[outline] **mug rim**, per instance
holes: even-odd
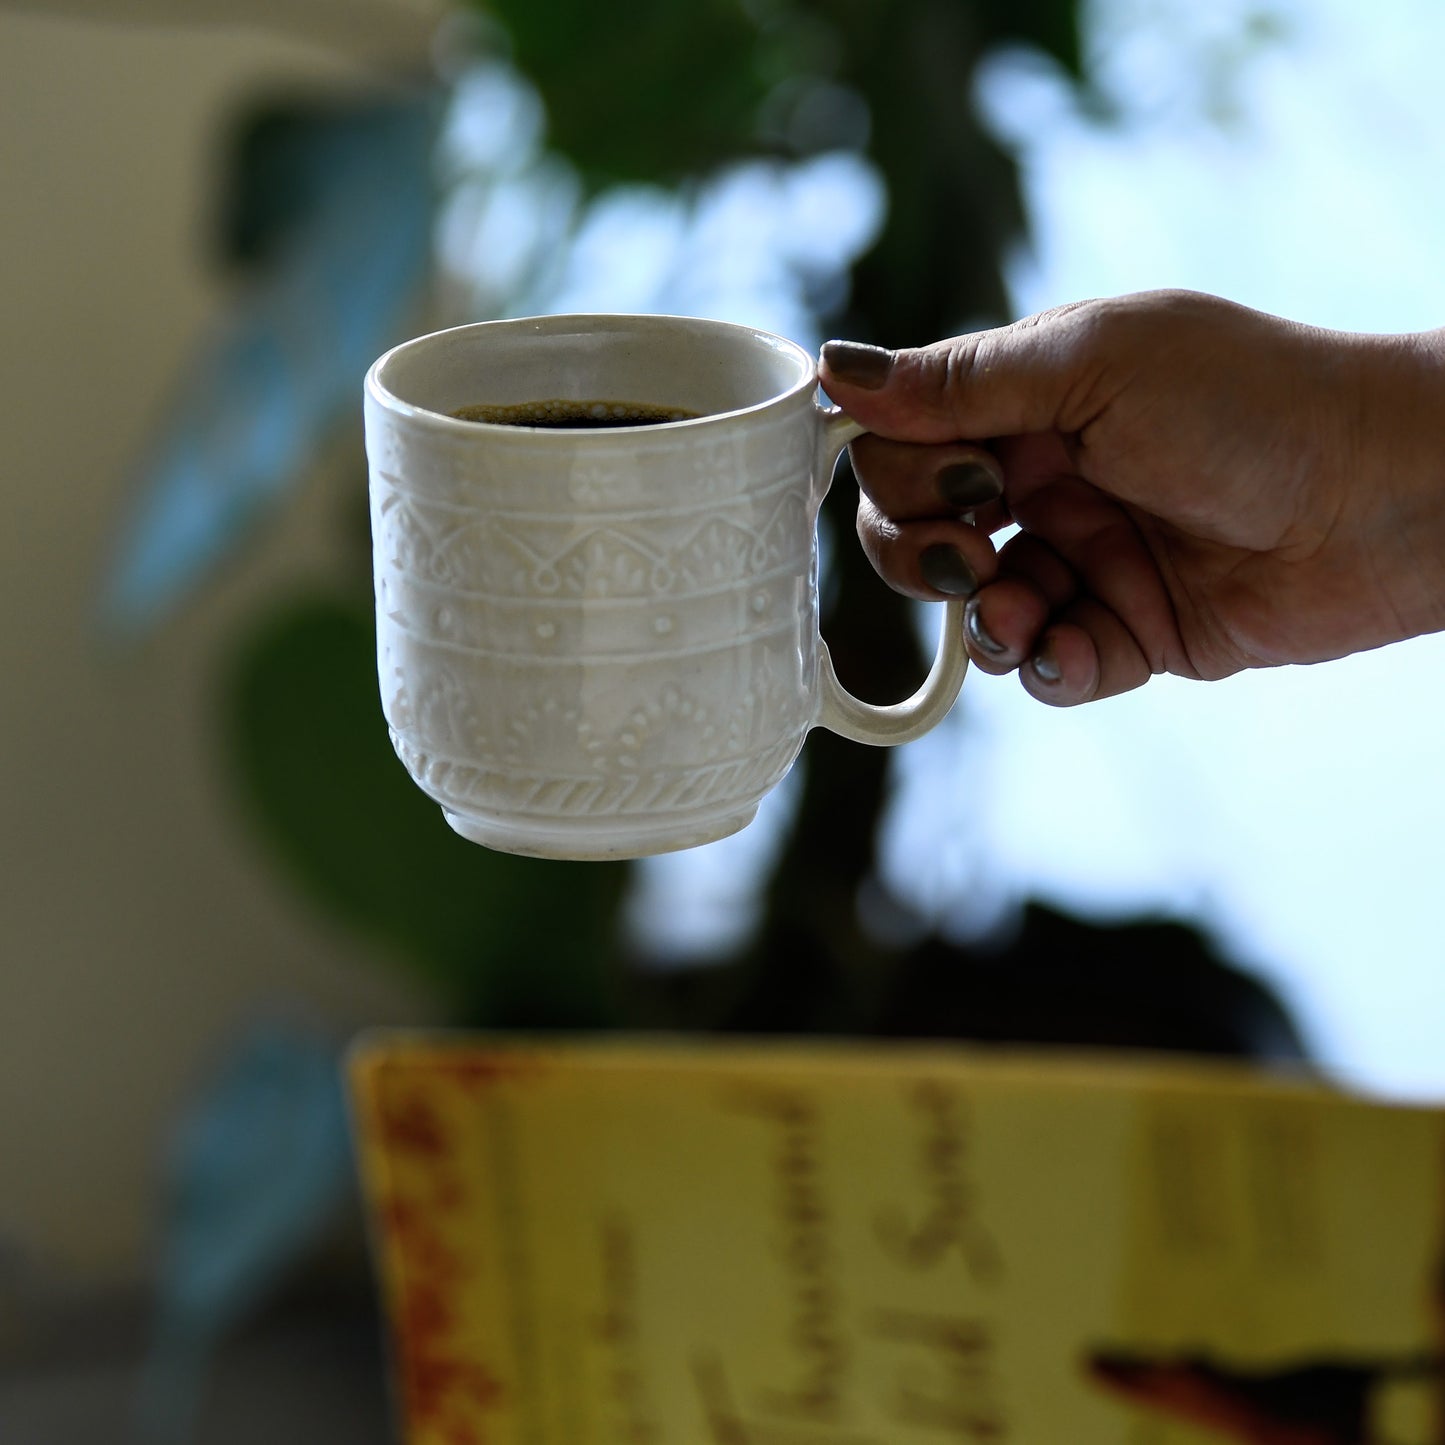
[[[410,338],[391,347],[372,363],[365,377],[365,395],[386,410],[411,422],[459,435],[524,435],[558,443],[576,439],[576,431],[465,419],[407,401],[388,387],[381,377],[388,366],[402,354],[445,337],[497,328],[532,330],[533,334],[562,333],[586,323],[620,322],[667,327],[686,325],[736,333],[796,359],[802,366],[799,382],[751,406],[664,422],[606,428],[606,437],[626,437],[639,433],[657,435],[761,414],[815,391],[818,385],[816,361],[806,350],[786,337],[741,323],[669,313],[575,312],[518,317],[505,317],[444,328]]]

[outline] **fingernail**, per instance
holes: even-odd
[[[1061,678],[1061,672],[1052,640],[1046,640],[1031,660],[1031,666],[1036,676],[1043,682],[1047,684],[1057,683]]]
[[[977,599],[970,601],[964,611],[964,628],[966,639],[979,651],[991,657],[1000,658],[1008,653],[1009,649],[999,642],[987,629],[982,621]]]
[[[969,597],[978,589],[978,579],[960,552],[950,545],[940,543],[925,549],[919,559],[920,572],[925,582],[936,591],[951,597]]]
[[[958,511],[967,511],[998,498],[1003,491],[1003,481],[996,471],[983,462],[967,461],[945,467],[937,475],[936,488],[946,506]]]
[[[893,361],[892,353],[880,347],[848,341],[830,340],[822,347],[822,357],[830,372],[840,380],[865,389],[879,389],[886,383]]]

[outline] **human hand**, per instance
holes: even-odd
[[[860,487],[859,535],[876,568],[897,590],[919,598],[970,595],[965,630],[973,662],[991,674],[1018,670],[1025,689],[1043,701],[1063,706],[1119,694],[1162,672],[1213,680],[1246,668],[1319,661],[1445,627],[1445,333],[1372,337],[1305,327],[1193,292],[1156,292],[1062,307],[1005,327],[898,353],[832,341],[823,349],[822,386],[869,434],[851,444]],[[1013,521],[1021,529],[996,554],[988,535]]]

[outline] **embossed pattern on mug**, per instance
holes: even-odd
[[[498,511],[484,516],[412,495],[394,478],[379,472],[375,538],[390,566],[405,575],[477,596],[550,598],[609,597],[658,598],[728,587],[745,578],[796,565],[806,536],[807,510],[804,500],[785,485],[734,503],[725,511],[703,508],[641,514],[641,527],[629,527],[630,515],[601,513],[595,526],[579,535],[575,522],[543,514]]]
[[[809,437],[796,422],[782,435],[728,436],[706,445],[685,441],[649,448],[688,476],[687,504],[662,505],[647,495],[645,470],[618,466],[605,447],[574,446],[568,464],[543,476],[530,449],[495,461],[497,483],[480,511],[475,456],[467,479],[455,466],[400,458],[373,467],[373,525],[376,545],[380,673],[394,745],[423,788],[444,806],[463,814],[513,812],[537,818],[663,814],[678,807],[725,809],[765,793],[790,765],[812,720],[815,647],[812,614],[813,561]],[[676,683],[678,663],[703,655],[728,685],[700,684],[695,696]],[[425,680],[408,690],[401,677]]]

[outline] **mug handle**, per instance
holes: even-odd
[[[964,601],[951,600],[943,604],[943,617],[936,654],[930,672],[921,687],[908,699],[892,706],[869,705],[854,696],[839,683],[826,642],[819,638],[819,677],[820,711],[817,724],[850,740],[870,745],[891,746],[912,741],[932,729],[947,714],[959,694],[968,663],[963,634]],[[818,406],[818,503],[829,489],[839,456],[850,441],[867,431],[839,408]]]

